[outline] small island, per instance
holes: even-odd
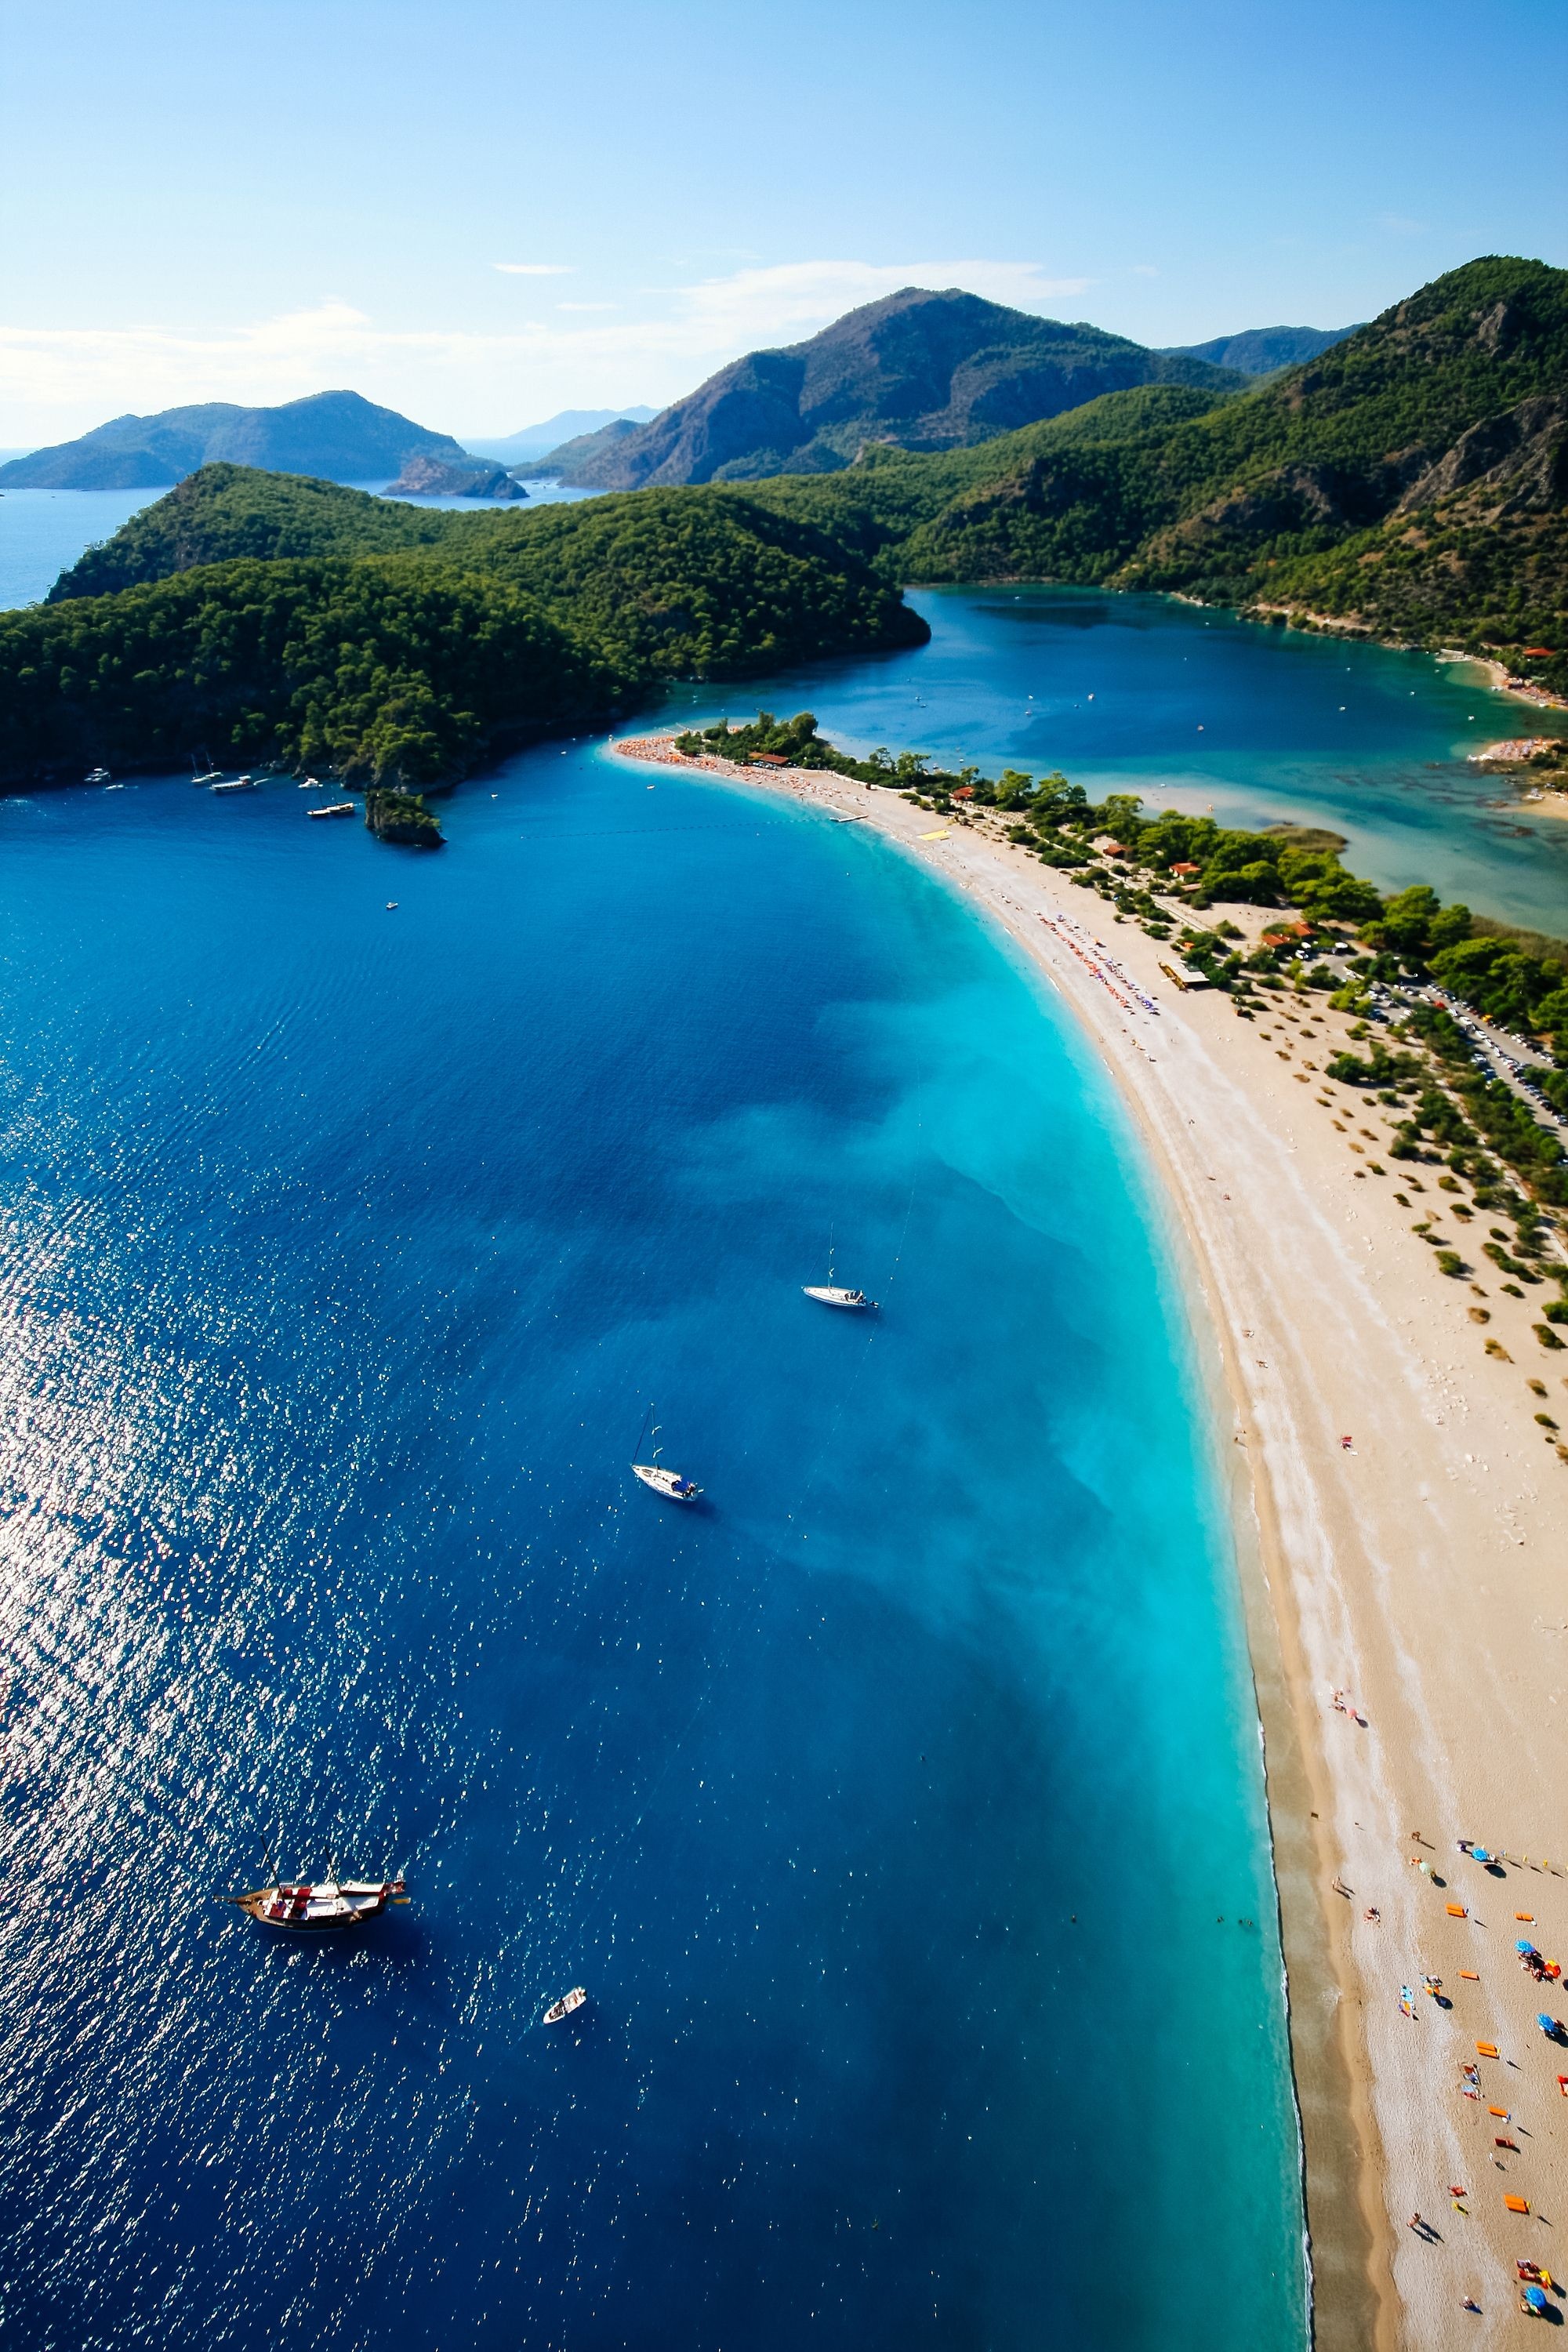
[[[504,467],[481,461],[456,462],[417,452],[405,458],[399,475],[388,487],[386,496],[437,495],[494,499],[527,499],[529,493],[522,484],[514,479]]]
[[[365,824],[378,839],[388,844],[427,849],[440,848],[446,841],[437,817],[426,805],[423,795],[384,787],[368,791],[365,799]]]

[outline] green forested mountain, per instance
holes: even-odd
[[[1559,659],[1543,673],[1568,687],[1568,272],[1527,260],[1486,258],[1448,274],[1307,363],[1243,396],[1215,399],[1163,388],[1112,394],[1074,413],[963,452],[933,457],[879,449],[843,475],[755,484],[755,499],[819,524],[900,580],[1056,579],[1179,591],[1212,601],[1329,614],[1374,633],[1514,652],[1531,643],[1553,647]]]
[[[1217,390],[1241,387],[1246,379],[1182,352],[1157,352],[1088,324],[1049,320],[962,291],[909,288],[847,314],[804,342],[737,359],[648,423],[629,428],[616,423],[551,454],[547,469],[579,486],[620,489],[693,482],[752,480],[784,473],[833,473],[851,465],[866,446],[889,444],[929,451],[963,446],[1076,407],[1103,394],[1156,382]]]
[[[1534,675],[1568,690],[1568,273],[1530,261],[1487,258],[1451,273],[1303,365],[1247,393],[1144,383],[979,445],[929,454],[877,445],[844,469],[726,487],[650,489],[528,512],[444,514],[380,501],[325,482],[216,465],[194,476],[65,575],[47,606],[0,617],[0,779],[170,759],[199,744],[250,759],[270,750],[397,782],[450,776],[499,741],[600,719],[662,677],[740,676],[829,653],[919,641],[924,625],[900,604],[893,582],[1026,578],[1165,590],[1530,662]]]
[[[87,562],[82,582],[114,581],[111,593],[63,593],[47,604],[0,615],[0,781],[181,761],[197,747],[241,761],[276,756],[390,782],[427,783],[455,776],[487,751],[530,736],[601,721],[664,678],[752,673],[824,655],[921,641],[926,626],[859,560],[805,523],[760,509],[732,491],[677,490],[515,514],[444,515],[387,505],[334,487],[217,467],[193,478]]]
[[[207,465],[132,518],[105,544],[89,549],[56,583],[47,601],[54,603],[142,585],[192,567],[242,558],[351,556],[442,544],[448,528],[490,519],[404,505],[310,477],[277,474],[227,463]]]

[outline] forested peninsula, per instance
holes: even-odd
[[[46,604],[0,615],[0,782],[75,775],[97,762],[121,770],[168,768],[201,751],[223,761],[301,762],[373,784],[426,786],[456,779],[481,759],[545,734],[599,725],[671,678],[733,678],[821,656],[922,643],[927,625],[858,558],[807,523],[757,508],[735,492],[694,488],[605,499],[530,513],[448,514],[393,504],[330,484],[219,465],[197,472],[65,575]]]
[[[0,616],[0,782],[179,762],[198,745],[217,758],[303,761],[379,785],[431,786],[534,736],[601,723],[673,678],[736,679],[815,658],[921,643],[926,625],[901,602],[900,583],[1026,579],[1173,592],[1278,621],[1479,655],[1556,693],[1568,693],[1568,272],[1529,260],[1482,259],[1447,275],[1303,364],[1240,393],[1201,383],[1146,383],[970,446],[924,454],[871,442],[839,472],[618,494],[531,512],[444,513],[392,503],[319,480],[207,465],[64,574],[45,606]]]

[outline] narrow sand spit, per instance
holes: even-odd
[[[1022,946],[1081,1020],[1120,1082],[1168,1189],[1172,1254],[1187,1276],[1197,1339],[1212,1375],[1216,1446],[1232,1474],[1245,1605],[1264,1733],[1306,2165],[1317,2343],[1333,2352],[1494,2344],[1519,2325],[1517,2261],[1568,2268],[1568,2051],[1542,2036],[1536,2012],[1568,2015],[1568,1982],[1538,1984],[1519,1965],[1517,1938],[1568,1961],[1568,1464],[1538,1412],[1568,1430],[1568,1359],[1534,1337],[1541,1292],[1510,1298],[1479,1250],[1488,1220],[1458,1220],[1436,1169],[1381,1160],[1391,1120],[1379,1106],[1321,1077],[1348,1025],[1318,998],[1280,997],[1256,1023],[1240,1020],[1221,994],[1181,992],[1161,968],[1172,953],[982,820],[946,822],[889,793],[831,775],[687,761],[657,738],[620,743],[618,751],[739,789],[787,793],[833,820],[867,822],[974,900]],[[1411,1225],[1435,1217],[1436,1234],[1479,1268],[1473,1284],[1444,1277]],[[1463,1839],[1501,1857],[1487,1867],[1458,1849]]]

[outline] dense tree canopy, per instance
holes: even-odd
[[[806,524],[756,509],[736,492],[703,489],[646,493],[521,515],[452,515],[395,505],[330,485],[219,466],[195,476],[78,565],[47,604],[0,616],[0,779],[180,762],[199,746],[219,758],[297,761],[373,781],[427,784],[459,774],[487,750],[543,733],[597,723],[667,677],[723,677],[834,654],[921,641],[926,625],[858,559]]]
[[[1374,635],[1526,656],[1546,683],[1568,687],[1568,272],[1538,262],[1490,257],[1449,273],[1309,362],[1240,396],[1214,396],[1170,386],[1112,394],[1063,417],[941,457],[872,449],[847,473],[754,485],[756,499],[820,525],[899,581],[1056,580],[1184,592],[1212,601],[1326,617]]]

